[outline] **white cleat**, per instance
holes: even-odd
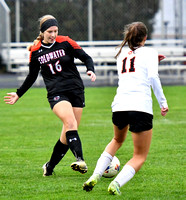
[[[88,170],[88,168],[85,162],[86,161],[80,160],[79,161],[73,162],[71,165],[71,167],[74,171],[78,171],[83,174],[87,172]]]

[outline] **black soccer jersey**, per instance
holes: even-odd
[[[40,70],[48,92],[48,96],[58,94],[62,92],[77,89],[83,90],[84,88],[83,82],[78,71],[76,66],[74,62],[74,58],[80,59],[86,65],[87,71],[94,71],[94,67],[92,58],[87,54],[83,50],[75,41],[71,39],[67,36],[57,36],[56,41],[52,44],[47,45],[40,42],[35,46],[32,47],[30,55],[29,69],[29,73],[26,78],[21,87],[17,91],[17,95],[20,97],[31,87],[37,78],[39,72]]]

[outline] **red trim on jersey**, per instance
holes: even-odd
[[[66,41],[70,43],[71,46],[75,49],[82,49],[76,42],[67,36],[57,36],[56,38],[56,42],[57,42],[61,43]],[[36,45],[32,46],[29,59],[29,63],[31,60],[32,52],[38,50],[41,46],[41,41],[38,41],[40,42]]]
[[[67,36],[57,36],[56,38],[56,42],[60,42],[59,43],[66,41],[69,42],[74,49],[81,49],[81,47],[73,40]]]
[[[41,41],[39,41],[38,44],[31,47],[31,50],[29,58],[29,63],[31,60],[32,52],[38,50],[41,46]]]

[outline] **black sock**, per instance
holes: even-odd
[[[67,142],[69,146],[70,149],[78,161],[79,159],[84,160],[83,157],[82,147],[80,138],[79,137],[77,130],[73,130],[71,131],[67,131],[66,134]]]
[[[53,151],[53,152],[50,159],[49,164],[49,166],[53,169],[60,161],[65,155],[69,148],[69,146],[64,144],[60,141],[60,138],[55,145]]]

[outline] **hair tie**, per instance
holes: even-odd
[[[57,26],[58,28],[58,23],[56,19],[49,19],[47,20],[43,23],[42,24],[40,30],[42,33],[50,27],[53,26]]]

